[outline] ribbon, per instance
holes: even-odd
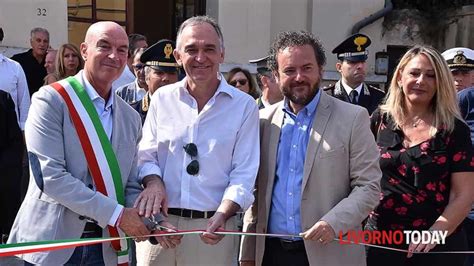
[[[0,245],[0,257],[13,256],[23,254],[45,251],[51,251],[68,248],[72,248],[120,240],[134,239],[134,236],[130,236],[126,237],[113,237],[99,238],[77,239],[62,240],[44,241],[7,244]],[[248,236],[280,237],[291,238],[302,238],[298,235],[280,234],[271,234],[247,232],[243,232],[227,230],[220,230],[213,233],[221,235]],[[181,230],[174,232],[159,231],[154,234],[145,235],[140,237],[157,237],[169,236],[201,234],[206,232],[206,230],[199,229],[197,230]],[[474,254],[474,251],[431,251],[427,253],[423,252],[411,252],[415,254]],[[357,243],[350,241],[346,241],[354,244],[368,246],[378,248],[400,252],[408,253],[408,250],[364,243]],[[332,241],[340,241],[337,237]]]

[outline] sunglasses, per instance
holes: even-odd
[[[195,159],[193,158],[197,157],[198,153],[197,147],[194,143],[190,143],[183,146],[183,147],[186,153],[190,156],[192,160],[188,165],[186,168],[187,173],[191,175],[195,175],[198,174],[199,170],[199,162]]]
[[[145,64],[135,64],[137,65],[132,65],[134,69],[138,71],[138,70],[142,70],[145,66]]]
[[[241,86],[245,86],[247,84],[248,80],[246,79],[235,79],[237,80],[233,80],[229,82],[230,85],[235,87],[237,84],[237,83],[241,85]]]

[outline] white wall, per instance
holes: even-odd
[[[26,48],[30,48],[30,30],[35,27],[42,27],[47,29],[50,33],[50,45],[56,49],[62,44],[68,42],[67,21],[67,1],[63,0],[0,0],[0,27],[4,29],[5,37],[0,46],[5,46]]]
[[[293,30],[305,30],[312,31],[322,42],[326,50],[327,60],[325,79],[331,78],[338,79],[339,75],[335,70],[336,57],[331,52],[333,48],[348,36],[353,25],[359,21],[384,7],[384,0],[254,0],[236,0],[214,1],[207,0],[209,10],[218,10],[216,17],[222,28],[225,40],[226,50],[225,62],[221,69],[225,71],[236,65],[246,66],[248,60],[262,57],[266,55],[273,40],[279,32]],[[368,35],[372,39],[372,44],[369,48],[368,71],[368,80],[384,81],[383,77],[374,75],[375,53],[387,48],[382,39],[382,18],[372,24],[363,28],[360,32]]]

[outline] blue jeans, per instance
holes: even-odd
[[[106,265],[103,260],[102,244],[97,244],[93,245],[76,247],[71,257],[64,265],[71,266],[81,266],[85,265],[98,266]],[[97,238],[102,236],[101,233],[94,232],[96,233],[83,233],[82,238]],[[35,265],[25,261],[25,266]]]

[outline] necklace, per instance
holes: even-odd
[[[422,119],[418,117],[415,117],[415,118],[412,124],[412,127],[416,128],[420,123],[421,123]]]

